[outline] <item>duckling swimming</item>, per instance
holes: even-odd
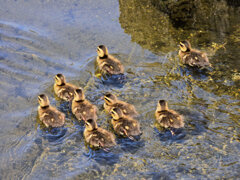
[[[74,90],[78,87],[74,85],[69,83],[66,83],[65,76],[62,74],[57,74],[55,77],[54,90],[55,94],[60,98],[66,101],[71,101],[73,99],[74,95]]]
[[[38,108],[38,114],[40,119],[46,127],[60,127],[64,125],[65,121],[65,117],[64,113],[61,112],[56,109],[55,107],[51,106],[48,97],[44,94],[42,94],[38,96],[39,107]]]
[[[207,56],[206,53],[203,53],[197,50],[191,48],[191,45],[189,41],[185,40],[185,41],[180,42],[179,47],[180,45],[179,55],[183,63],[188,65],[191,66],[195,67],[202,68],[209,66],[211,67],[211,64],[210,64]]]
[[[135,108],[132,104],[127,103],[123,101],[118,100],[118,98],[114,95],[110,93],[107,93],[104,97],[104,102],[105,100],[104,106],[105,110],[109,113],[111,113],[111,110],[116,107],[121,109],[124,115],[127,116],[134,117],[138,116],[138,114]]]
[[[85,125],[84,136],[85,140],[90,146],[102,148],[108,148],[116,145],[115,137],[113,134],[106,130],[97,126],[96,120],[90,119],[89,119],[85,121]]]
[[[157,108],[155,112],[155,116],[157,121],[160,125],[161,126],[165,128],[170,128],[172,135],[174,135],[174,131],[173,133],[172,128],[180,128],[184,127],[184,120],[182,116],[180,114],[173,110],[168,109],[168,106],[166,101],[164,100],[160,100],[158,103]]]
[[[123,74],[124,72],[124,68],[120,61],[112,56],[108,54],[108,48],[103,45],[101,45],[97,47],[97,55],[98,53],[97,60],[97,64],[101,72],[101,73],[111,75]]]
[[[91,119],[96,120],[97,118],[97,111],[98,111],[96,106],[92,104],[87,100],[86,101],[85,96],[82,90],[83,89],[77,88],[79,89],[74,90],[74,98],[72,102],[72,112],[78,120],[82,120]]]
[[[141,130],[140,129],[140,125],[138,121],[130,117],[125,116],[120,108],[113,108],[111,111],[112,118],[111,122],[113,126],[115,132],[119,135],[130,138],[131,140],[135,140],[134,137],[134,136],[138,136],[142,134]]]

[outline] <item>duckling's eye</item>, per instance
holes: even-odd
[[[106,98],[103,99],[106,100],[107,102],[111,102]]]

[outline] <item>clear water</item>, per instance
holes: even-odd
[[[240,9],[239,2],[234,0],[210,1],[205,0],[193,1],[187,4],[186,0],[178,1],[137,0],[119,1],[102,0],[96,1],[65,1],[43,0],[29,1],[17,0],[15,1],[2,1],[0,8],[0,120],[1,127],[0,132],[0,179],[186,179],[219,179],[223,178],[234,179],[239,178],[240,170],[239,154],[240,148],[239,96],[240,90]],[[68,81],[84,88],[87,98],[99,107],[99,125],[111,131],[110,118],[103,110],[101,96],[107,91],[114,92],[123,100],[135,105],[140,115],[138,119],[141,123],[143,134],[140,141],[134,142],[118,138],[118,146],[110,153],[90,150],[84,142],[83,135],[84,126],[75,119],[69,110],[68,104],[56,98],[53,93],[53,76],[58,73],[63,73]],[[122,88],[103,84],[101,80],[96,77],[94,64],[96,55],[96,46],[104,43],[108,47],[110,52],[121,60],[126,70],[127,81]],[[180,64],[177,54],[178,49],[177,44],[181,39],[189,39],[194,47],[206,51],[214,67],[212,71],[207,72],[197,72]],[[174,137],[156,125],[154,115],[156,104],[159,99],[167,99],[170,107],[184,115],[186,127]],[[46,93],[49,97],[51,104],[56,106],[66,114],[66,124],[64,128],[55,129],[50,131],[40,126],[37,116],[37,96],[41,93]]]

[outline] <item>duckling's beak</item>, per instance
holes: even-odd
[[[102,100],[104,100],[104,96],[103,96],[99,98]]]

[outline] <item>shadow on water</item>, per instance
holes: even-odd
[[[60,128],[52,128],[42,129],[42,133],[41,136],[48,141],[52,143],[62,143],[62,140],[63,142],[67,133],[67,128],[63,127],[58,127]]]
[[[117,143],[121,145],[120,146],[123,152],[128,152],[132,154],[136,153],[139,150],[145,146],[145,141],[140,139],[140,136],[136,137],[133,137],[137,139],[134,141],[128,138],[119,138],[117,139]]]
[[[90,159],[92,159],[96,161],[98,163],[102,165],[115,165],[113,164],[119,163],[119,159],[120,155],[116,152],[115,152],[113,148],[106,150],[100,149],[96,149],[94,150],[89,147],[88,146],[89,151],[88,153],[84,153],[84,155]]]
[[[196,67],[187,66],[187,65],[185,66],[180,66],[179,69],[180,67],[181,76],[189,76],[189,75],[193,77],[194,79],[199,80],[205,80],[209,78],[207,77],[211,74],[209,73],[213,71],[212,70],[211,68],[205,69],[200,69]]]
[[[114,87],[122,88],[127,81],[127,76],[124,74],[120,74],[118,75],[111,75],[111,76],[109,75],[101,76],[102,83],[105,85],[111,86]]]

